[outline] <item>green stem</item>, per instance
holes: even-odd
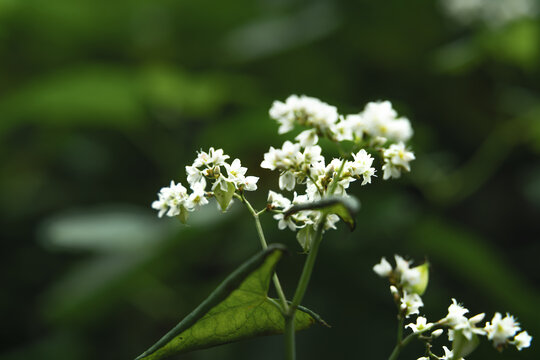
[[[322,240],[323,230],[327,215],[326,213],[323,213],[320,219],[317,227],[317,231],[307,258],[297,287],[286,317],[285,332],[286,356],[286,360],[295,360],[296,356],[295,351],[295,316],[297,308],[301,303],[307,289],[314,266],[320,244]]]
[[[239,196],[236,194],[246,206],[252,215],[254,219],[258,235],[262,248],[265,249],[268,247],[261,224],[259,218],[259,214],[265,211],[256,212],[252,206],[243,194]],[[282,305],[283,312],[286,313],[289,311],[289,306],[288,304],[277,274],[274,272],[272,279],[277,293]]]
[[[414,333],[409,335],[404,339],[398,343],[397,343],[392,352],[388,360],[395,360],[397,359],[399,354],[404,347],[410,343],[413,339],[418,337],[420,333]]]
[[[395,343],[399,344],[402,343],[403,338],[403,334],[404,320],[403,316],[399,315],[397,334],[397,342]]]
[[[413,340],[419,337],[424,333],[429,331],[430,332],[444,327],[444,322],[439,322],[435,324],[435,325],[423,330],[419,332],[410,334],[403,339],[398,341],[391,354],[388,360],[397,360],[398,356],[402,349],[406,346]],[[399,326],[402,331],[398,330],[398,334],[401,334],[402,338],[403,325],[404,319],[401,317]],[[397,336],[399,340],[400,335]]]

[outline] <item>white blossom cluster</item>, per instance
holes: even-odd
[[[446,316],[434,323],[428,322],[426,317],[418,315],[415,322],[408,323],[404,328],[410,328],[414,334],[422,335],[422,339],[428,342],[442,334],[447,329],[449,341],[453,343],[459,341],[460,354],[454,354],[452,350],[444,346],[444,355],[438,356],[431,353],[417,360],[428,360],[434,358],[447,360],[462,359],[473,351],[477,345],[477,336],[486,336],[488,340],[492,341],[494,347],[500,350],[510,345],[514,346],[519,350],[529,347],[531,342],[532,338],[526,331],[521,331],[520,325],[512,315],[506,314],[504,318],[500,313],[495,313],[491,321],[481,325],[485,317],[484,312],[468,318],[464,315],[470,311],[453,299]],[[427,264],[411,268],[411,262],[405,260],[400,255],[395,255],[396,266],[393,268],[389,262],[383,257],[380,262],[373,267],[374,272],[381,276],[389,279],[391,292],[399,307],[400,313],[405,317],[420,313],[419,309],[423,304],[421,296],[427,286],[428,272]]]
[[[540,9],[539,3],[535,0],[441,0],[441,4],[446,12],[452,17],[461,23],[468,24],[479,21],[494,27],[502,26],[517,19],[533,17],[537,15]]]
[[[175,184],[172,180],[169,187],[163,187],[158,194],[158,199],[152,203],[152,208],[158,210],[158,216],[161,217],[165,214],[170,217],[180,216],[184,221],[188,211],[191,212],[199,207],[208,203],[208,198],[214,196],[218,197],[219,194],[229,194],[228,203],[220,203],[224,211],[231,200],[232,194],[236,191],[253,191],[257,189],[258,177],[250,176],[245,176],[248,168],[242,167],[239,159],[234,159],[230,165],[227,161],[230,157],[221,149],[210,148],[208,152],[200,151],[197,157],[191,166],[186,166],[187,181],[191,190],[191,193],[180,183]],[[211,184],[210,191],[207,191],[207,183]]]
[[[297,142],[285,141],[281,148],[271,147],[264,157],[261,167],[280,173],[279,184],[280,190],[295,191],[293,200],[275,192],[269,192],[268,201],[273,210],[286,212],[292,205],[316,201],[331,195],[347,196],[346,191],[352,182],[361,180],[361,185],[369,184],[375,175],[374,158],[368,151],[380,156],[382,163],[383,179],[400,178],[402,171],[410,171],[410,162],[415,159],[414,154],[407,149],[404,142],[411,138],[413,131],[408,119],[399,117],[389,101],[368,103],[362,113],[344,116],[339,114],[336,108],[312,97],[292,95],[283,102],[275,101],[269,111],[270,117],[279,122],[279,134],[291,131],[295,125],[309,127],[294,138]],[[298,239],[305,248],[309,247],[309,234],[313,232],[320,215],[320,211],[303,211],[287,217],[280,213],[275,215],[280,229],[288,228],[294,231],[300,229]],[[325,137],[335,142],[349,142],[356,149],[351,154],[352,159],[335,158],[328,162],[322,154],[322,150],[318,143],[320,137]],[[338,220],[338,216],[328,216],[325,229],[335,228],[335,224]],[[295,190],[300,185],[305,187],[304,193],[299,195]],[[335,189],[330,185],[336,182]]]
[[[428,265],[427,263],[411,268],[411,262],[398,255],[394,255],[396,266],[393,268],[391,264],[383,257],[380,262],[372,268],[379,276],[388,278],[390,281],[390,288],[391,292],[399,306],[401,312],[407,317],[415,314],[419,314],[419,309],[424,305],[421,296],[427,287],[428,277]]]
[[[337,142],[346,141],[376,140],[380,142],[406,142],[412,137],[413,131],[409,120],[403,117],[399,117],[389,101],[375,102],[369,102],[361,113],[342,116],[338,114],[337,108],[312,97],[292,95],[283,102],[275,101],[269,111],[270,117],[277,121],[280,125],[278,132],[282,134],[291,131],[296,123],[310,128],[297,135],[296,139],[304,147],[316,144],[320,135]]]

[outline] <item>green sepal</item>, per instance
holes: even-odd
[[[305,253],[309,252],[311,245],[311,244],[316,233],[314,227],[310,225],[307,225],[301,229],[297,232],[297,240],[301,246]]]
[[[185,224],[187,223],[187,221],[189,213],[187,209],[183,206],[180,207],[180,212],[178,216],[177,216],[182,223]]]
[[[272,244],[265,250],[254,256],[225,279],[212,293],[209,297],[160,340],[141,355],[135,360],[151,360],[162,359],[173,355],[210,347],[259,336],[279,334],[284,332],[285,322],[279,302],[268,298],[267,294],[270,282],[275,266],[287,249],[281,244]],[[321,322],[320,317],[315,317],[308,311],[300,308],[295,317],[295,327],[297,331],[307,328],[317,321]]]
[[[348,225],[351,231],[355,228],[356,224],[355,217],[360,208],[360,203],[354,196],[342,197],[332,196],[314,202],[299,204],[295,205],[285,212],[285,218],[298,212],[306,210],[324,210],[331,214],[336,214]]]
[[[227,182],[227,189],[226,191],[222,189],[220,185],[216,186],[214,190],[214,195],[222,211],[225,212],[227,209],[234,195],[236,189],[235,188],[234,184],[232,183]]]
[[[423,264],[415,267],[410,270],[414,271],[418,271],[420,279],[419,282],[409,288],[408,290],[415,293],[419,295],[423,295],[428,285],[429,277],[429,262],[428,264],[427,262]]]
[[[454,335],[452,345],[452,351],[453,355],[452,359],[460,359],[467,356],[475,350],[479,344],[479,340],[477,335],[473,333],[470,340],[466,338],[461,330],[454,330]]]

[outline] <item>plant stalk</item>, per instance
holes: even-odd
[[[260,212],[256,212],[252,206],[243,194],[239,196],[241,200],[246,206],[252,215],[254,219],[258,235],[262,248],[265,249],[268,247],[260,221],[259,216]],[[277,274],[274,272],[272,279],[277,293],[281,303],[282,308],[284,313],[288,313],[289,309],[289,305],[288,304]]]

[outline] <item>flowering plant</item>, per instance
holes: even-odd
[[[295,138],[296,142],[285,141],[280,148],[271,147],[264,155],[261,168],[279,172],[278,190],[289,192],[289,197],[278,191],[269,190],[266,205],[260,210],[256,210],[247,199],[247,193],[258,190],[258,178],[246,175],[248,169],[242,166],[240,159],[232,159],[221,149],[211,148],[207,151],[200,151],[192,165],[185,167],[189,190],[180,183],[171,182],[169,187],[162,188],[152,206],[162,216],[177,217],[184,223],[188,221],[189,213],[215,200],[222,211],[227,211],[235,199],[245,205],[253,218],[263,251],[253,257],[234,272],[201,304],[160,340],[136,359],[160,359],[172,355],[262,335],[285,334],[286,359],[295,359],[295,333],[316,323],[326,325],[319,315],[301,305],[307,289],[324,232],[335,229],[340,219],[353,230],[355,226],[354,217],[359,208],[359,202],[347,192],[352,183],[360,182],[360,186],[368,185],[379,173],[374,164],[378,158],[383,180],[399,178],[403,172],[408,172],[415,156],[405,143],[412,137],[413,131],[409,120],[399,116],[389,101],[369,102],[359,114],[340,115],[337,108],[312,97],[291,95],[285,102],[275,101],[268,114],[279,124],[278,132],[283,135],[299,125],[306,128]],[[499,313],[483,329],[477,326],[484,315],[468,319],[463,315],[468,311],[453,301],[447,316],[436,323],[427,323],[426,317],[418,316],[416,322],[407,325],[414,333],[403,339],[404,320],[418,313],[423,304],[421,297],[428,284],[428,264],[411,268],[408,261],[396,255],[395,270],[384,258],[374,268],[376,273],[390,280],[392,293],[398,307],[399,331],[398,342],[389,359],[396,359],[403,346],[416,337],[426,342],[426,355],[431,358],[442,359],[460,358],[469,354],[479,335],[485,335],[499,348],[512,343],[520,349],[529,346],[530,337],[525,331],[515,335],[520,327],[509,314],[503,319]],[[264,213],[272,213],[279,229],[295,231],[299,245],[307,256],[292,300],[287,298],[274,268],[285,250],[284,246],[277,244],[268,245],[259,218]],[[435,356],[430,349],[431,339],[440,335],[446,328],[454,347],[442,357]],[[341,155],[328,161],[319,142],[323,138],[339,147]],[[271,280],[279,299],[270,299],[267,295]]]

